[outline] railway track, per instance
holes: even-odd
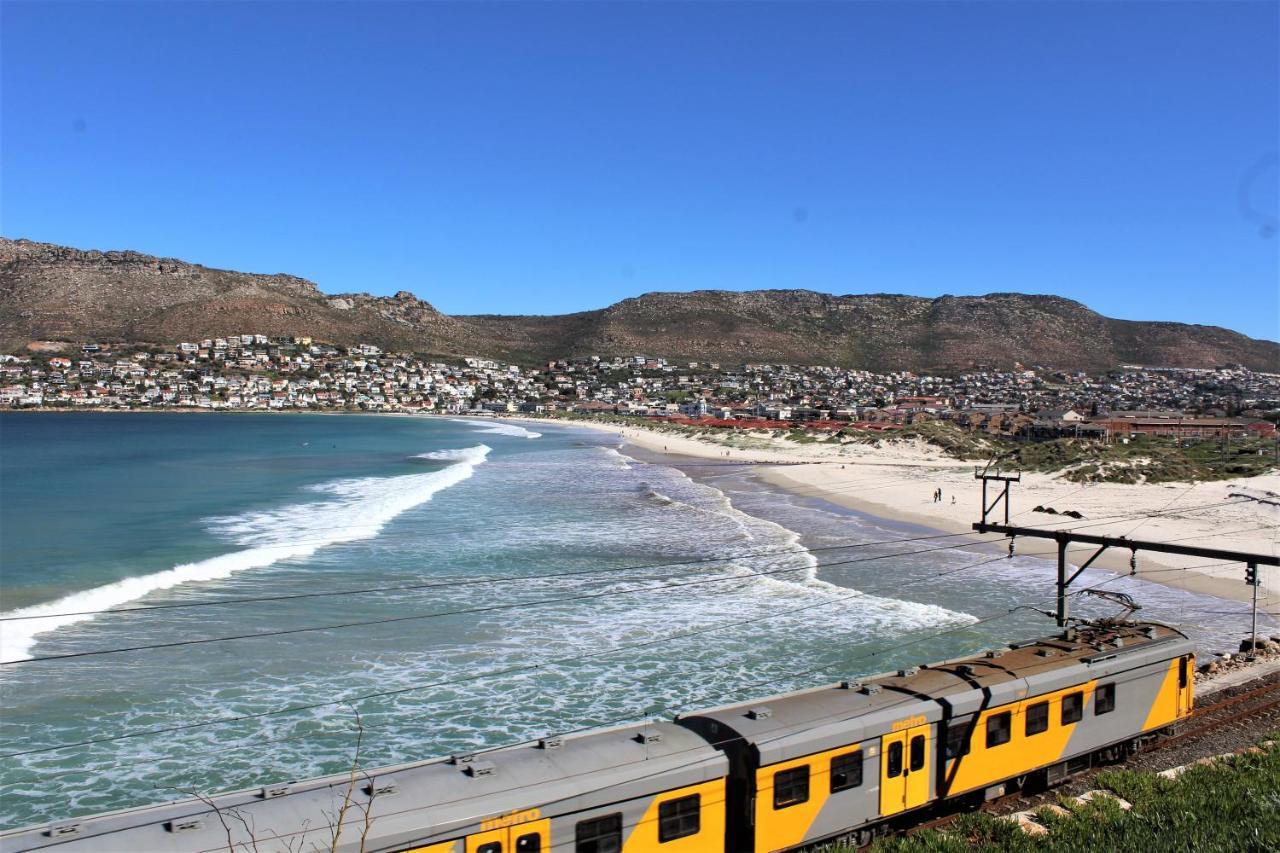
[[[1280,679],[1275,679],[1244,692],[1196,709],[1190,719],[1190,723],[1174,735],[1151,744],[1143,751],[1152,752],[1170,748],[1184,742],[1195,740],[1217,728],[1257,716],[1261,713],[1280,706]]]

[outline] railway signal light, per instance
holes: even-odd
[[[1246,567],[1245,581],[1247,585],[1254,586],[1258,586],[1258,581],[1257,566],[1253,564],[1247,564]]]

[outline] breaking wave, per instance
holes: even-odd
[[[155,592],[194,582],[218,580],[246,570],[264,568],[284,560],[305,558],[330,545],[375,537],[385,525],[402,513],[430,500],[436,493],[469,479],[491,450],[486,445],[463,449],[439,451],[423,456],[453,463],[442,470],[420,474],[340,480],[311,486],[309,490],[328,496],[327,500],[297,504],[208,520],[213,533],[246,549],[77,592],[55,600],[5,613],[4,618],[19,620],[0,623],[0,663],[28,659],[40,635],[95,618],[100,613],[137,600]]]
[[[450,419],[455,422],[469,425],[484,433],[494,434],[532,439],[542,437],[541,433],[535,432],[514,424],[464,419]]]

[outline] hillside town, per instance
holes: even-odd
[[[323,411],[477,414],[602,414],[666,419],[726,427],[890,430],[928,420],[948,420],[965,427],[1038,440],[1066,436],[1105,438],[1142,433],[1187,437],[1273,436],[1280,411],[1280,373],[1261,373],[1230,365],[1209,369],[1127,366],[1099,375],[1024,367],[1013,370],[977,369],[950,377],[901,372],[884,374],[822,366],[680,362],[642,355],[626,357],[575,357],[531,368],[471,356],[453,364],[410,353],[385,352],[370,344],[338,347],[303,337],[278,338],[245,334],[181,343],[169,349],[119,345],[40,343],[21,355],[0,355],[0,407],[13,409]]]

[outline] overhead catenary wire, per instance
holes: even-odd
[[[204,601],[132,606],[105,610],[72,611],[16,616],[0,616],[0,622],[46,619],[74,616],[96,616],[226,605],[405,591],[506,582],[512,580],[533,580],[636,571],[784,555],[969,536],[976,535],[971,531],[856,543],[800,548],[788,551],[774,551],[707,557],[618,568],[577,570],[569,572],[487,578],[465,578],[427,583],[266,596],[243,596]],[[1189,512],[1242,502],[1233,500],[1200,506],[1161,510],[1138,517],[1144,518],[1168,512]],[[1125,514],[1090,520],[1090,523],[1060,528],[1040,527],[1044,529],[1078,530],[1101,525],[1109,518],[1132,519],[1132,515]],[[247,545],[243,547],[284,547],[303,543],[299,540],[268,545]]]
[[[906,643],[901,643],[864,653],[848,660],[799,672],[787,673],[766,681],[737,686],[731,689],[736,693],[758,687],[782,682],[813,673],[828,671],[838,666],[843,666],[852,660],[859,660],[918,644],[937,637],[974,628],[978,625],[1006,617],[1019,610],[1029,608],[1029,605],[1021,605],[1002,612],[991,614],[976,621],[942,630]],[[582,728],[569,731],[561,734],[571,734],[613,724],[623,723],[636,719],[649,713],[652,706],[646,706],[645,710],[632,713],[625,717],[603,722],[596,722]],[[232,749],[247,748],[253,746],[261,747],[268,744],[308,738],[314,735],[324,736],[342,734],[335,732],[330,733],[310,733],[279,738],[247,744]],[[950,570],[940,574],[949,574],[1002,560],[1001,556],[980,561],[976,563]],[[1115,575],[1092,588],[1096,588],[1125,579],[1125,575]],[[361,701],[358,697],[331,703],[333,705],[351,704],[354,708],[354,702]],[[700,703],[709,699],[705,696],[685,701],[684,705]],[[476,754],[505,748],[511,745],[499,745],[490,748],[479,750]],[[838,602],[834,600],[813,605],[808,605],[800,609],[808,609]],[[55,777],[83,771],[78,769],[55,774]],[[1053,552],[1040,552],[1029,556],[1039,556],[1048,554]],[[716,630],[722,626],[713,626],[702,633],[711,630]],[[716,697],[724,695],[727,691],[712,695]],[[613,650],[609,653],[627,650],[623,648]],[[672,710],[671,706],[667,706],[664,711]],[[388,728],[386,725],[372,728]],[[859,595],[868,593],[864,589]],[[364,725],[361,730],[371,727]],[[50,778],[47,773],[42,778]],[[1081,594],[1083,590],[1072,594]],[[1183,570],[1198,567],[1187,567]],[[212,721],[213,724],[222,721]]]
[[[1014,608],[1003,613],[992,614],[992,615],[974,623],[970,623],[941,631],[935,633],[904,644],[899,643],[895,646],[877,650],[855,657],[854,660],[876,655],[896,648],[900,648],[926,641],[931,638],[972,628],[983,622],[1005,617],[1020,608]],[[765,682],[760,682],[750,685],[741,686],[734,688],[735,692],[766,684],[776,683],[814,672],[829,670],[837,666],[841,666],[847,662],[842,662],[838,664],[834,664],[809,670],[799,673],[787,673]],[[617,719],[611,722],[616,723],[620,723],[636,719],[649,711],[647,706],[644,712],[638,711],[626,717]],[[610,722],[599,722],[575,731],[587,730],[601,726],[610,724]],[[1125,577],[1118,575],[1104,582],[1103,584],[1121,580]],[[505,748],[509,745],[502,745],[479,751],[484,752]],[[393,813],[396,814],[416,811],[423,807],[416,807]],[[985,560],[976,565],[987,562],[994,562],[1000,558],[996,558],[992,560]],[[700,698],[691,700],[688,702],[700,702],[704,700]],[[904,701],[909,701],[909,697],[903,700]],[[575,732],[567,732],[567,734],[571,734]]]
[[[1013,608],[1002,613],[993,614],[978,621],[959,628],[945,630],[895,647],[900,648],[917,644],[955,631],[1007,617],[1021,608]],[[384,812],[377,815],[377,819],[402,816],[462,801],[462,796],[456,799],[436,802],[426,805],[419,805],[390,812]],[[687,749],[667,754],[668,758],[681,753],[703,752],[709,747],[715,749],[739,739],[739,735],[734,734],[715,740],[710,740]],[[648,706],[643,713],[632,714],[627,717],[599,723],[595,723],[590,726],[561,733],[563,735],[571,735],[607,726],[627,723],[649,714]],[[830,670],[834,665],[818,668],[798,673],[790,673],[777,679],[750,685],[742,689],[772,684],[800,676]],[[888,710],[920,701],[918,696],[906,695],[884,706],[882,710]],[[522,744],[505,744],[476,751],[471,753],[478,756]],[[546,801],[542,805],[542,809],[570,799],[577,795],[569,794],[562,797]],[[305,827],[297,831],[273,836],[280,839],[298,835],[304,835],[312,829]],[[819,715],[799,720],[795,725],[806,725],[826,717]],[[671,771],[669,766],[648,776],[662,775]],[[876,656],[885,650],[879,650],[860,657]],[[302,792],[287,791],[280,796],[288,796]],[[699,758],[682,766],[688,766],[703,760]],[[352,773],[367,772],[360,768],[353,768]]]
[[[210,725],[225,722],[232,722],[244,719],[250,719],[265,716],[269,716],[278,713],[286,713],[292,710],[308,710],[317,707],[331,706],[337,704],[344,704],[354,701],[361,701],[365,698],[372,698],[376,695],[392,695],[414,689],[426,689],[431,686],[442,686],[440,685],[425,685],[420,688],[410,688],[393,691],[387,694],[371,694],[366,697],[357,697],[353,699],[338,700],[338,702],[322,703],[304,706],[300,706],[295,709],[286,709],[275,712],[268,712],[264,714],[245,715],[235,718],[223,718],[218,720],[208,721],[205,725]],[[1122,579],[1126,576],[1118,575],[1088,589],[1094,589]],[[198,726],[200,724],[189,724],[186,725],[159,730],[155,733],[191,728],[194,725]],[[981,561],[975,565],[982,565],[997,561],[1004,558],[993,558]],[[16,755],[30,754],[30,750],[19,753],[13,753],[3,757],[12,757]],[[961,546],[950,546],[940,549],[928,549],[931,550],[950,550],[954,547],[963,547]],[[953,569],[943,573],[947,574],[961,570],[968,567],[961,567],[961,569]],[[662,642],[663,640],[647,642],[639,645],[651,645],[655,642]],[[858,592],[854,597],[867,594],[866,590]],[[821,606],[824,602],[817,605],[808,605],[805,609],[811,608],[815,606]],[[890,556],[903,556],[901,555],[883,555],[883,557],[869,559],[878,559]],[[968,545],[987,544],[979,542],[977,543],[964,543]],[[737,575],[731,579],[743,579],[743,576]],[[921,553],[925,553],[920,551],[913,551],[906,554]],[[540,668],[546,664],[538,664],[533,668]],[[71,744],[64,747],[56,747],[53,749],[64,748],[70,748]],[[1029,554],[1028,556],[1041,556],[1044,554]],[[90,742],[101,742],[103,739],[96,739]],[[794,567],[785,571],[798,571]],[[106,740],[114,740],[119,738],[110,738]],[[1081,590],[1078,594],[1088,590]],[[705,629],[704,631],[693,633],[705,633]],[[1175,569],[1181,571],[1188,569]],[[46,750],[36,750],[37,752]],[[128,736],[137,736],[135,735],[125,735]],[[1050,552],[1043,552],[1046,554]]]
[[[637,649],[707,633],[727,627],[760,622],[773,618],[773,614],[747,620],[738,619],[704,628],[586,654],[519,665],[490,672],[470,675],[448,680],[373,692],[341,699],[295,705],[284,708],[137,731],[101,738],[94,738],[50,747],[0,754],[0,758],[9,758],[160,734],[164,734],[312,710],[346,705],[371,699],[399,695],[420,690],[431,689],[540,669],[550,666],[576,662],[615,653]],[[970,568],[1004,559],[1003,557],[993,557],[979,562]],[[865,596],[866,591],[860,591],[849,598]],[[804,605],[805,610],[816,607],[820,604]],[[961,630],[973,623],[953,629]]]
[[[266,632],[135,646],[43,656],[0,662],[0,665],[7,666],[120,653],[162,649],[311,632],[333,630],[503,610],[517,607],[522,608],[657,591],[672,588],[724,582],[743,579],[744,575],[737,574],[674,584],[664,584],[632,590],[612,591],[561,598],[482,607],[361,621],[322,626],[310,626]],[[744,577],[763,576],[863,562],[957,548],[971,547],[986,543],[977,542],[836,562],[809,567],[789,567],[766,572],[749,573]]]
[[[709,562],[713,561],[722,560],[735,559],[732,557],[727,558],[707,558]],[[233,603],[230,601],[219,601],[217,602],[208,602],[210,604]],[[204,603],[194,603],[191,605],[176,605],[179,606],[198,606]],[[858,546],[831,546],[834,548],[839,548],[856,547]],[[803,551],[796,551],[794,552],[780,552],[783,553],[803,553]],[[344,594],[344,592],[339,592],[331,593],[337,595]],[[1181,508],[1177,511],[1190,511],[1184,508]],[[123,610],[121,611],[110,611],[113,612],[128,612],[128,610]],[[798,569],[790,569],[786,571],[798,571]],[[314,597],[312,596],[304,595],[299,597]],[[824,550],[822,549],[804,549],[807,550]],[[964,534],[951,534],[954,535],[966,535]],[[911,553],[922,553],[920,552],[908,552]],[[985,561],[983,562],[995,562],[993,561]],[[961,626],[964,627],[973,627],[971,626]],[[505,580],[503,579],[494,579],[497,580]],[[1025,555],[1028,556],[1034,556],[1032,555]],[[1178,570],[1184,570],[1182,569],[1175,569]],[[1188,538],[1194,538],[1193,536]],[[817,567],[821,569],[821,566]],[[160,609],[158,607],[154,609]],[[43,616],[38,618],[44,618]]]
[[[846,664],[851,660],[860,660],[877,656],[886,652],[908,647],[942,636],[973,628],[979,625],[1005,618],[1029,606],[1023,605],[983,617],[974,622],[938,631],[905,643],[901,642],[865,653],[848,660],[799,672],[786,673],[775,678],[733,688],[734,693],[782,682],[806,675],[827,671]],[[651,714],[655,710],[651,704],[642,709],[633,711],[624,716],[605,721],[598,721],[576,729],[559,732],[563,735],[571,735],[607,726],[627,723]],[[481,755],[521,744],[503,744],[473,751],[473,755]],[[430,807],[437,807],[441,803],[433,803],[429,806],[419,806],[379,816],[385,817],[414,812]],[[886,707],[894,707],[916,701],[916,697],[906,696]],[[681,703],[685,705],[710,701],[706,695]],[[1003,558],[992,558],[953,571],[976,567]],[[736,739],[737,735],[709,744],[713,748]],[[700,751],[705,748],[700,745],[684,751]],[[673,711],[672,705],[657,710],[667,712]],[[353,766],[352,772],[362,772],[363,768]],[[815,721],[821,717],[812,717],[807,722]],[[283,796],[287,796],[299,792],[286,792]],[[724,696],[722,692],[711,696],[717,697]],[[362,725],[362,731],[369,727]]]
[[[117,615],[141,612],[296,600],[470,586],[519,581],[534,581],[572,577],[638,572],[694,565],[849,549],[972,536],[972,531],[952,533],[800,548],[777,551],[761,551],[738,554],[719,555],[675,561],[668,561],[620,567],[476,578],[451,578],[419,584],[410,584],[264,596],[239,596],[198,601],[161,604],[143,604],[107,610],[71,611],[34,615],[0,616],[0,623],[7,622],[89,615]]]
[[[866,652],[841,662],[793,673],[787,673],[766,681],[752,683],[733,688],[734,693],[836,668],[850,662],[877,656],[886,652],[917,645],[930,639],[966,630],[1007,616],[1023,608],[1015,607],[1006,611],[932,633],[919,639]],[[638,648],[704,634],[744,624],[743,620],[731,620],[694,631],[635,644],[630,644],[596,653],[592,653],[571,659],[573,661],[628,651]],[[753,623],[765,622],[783,615],[825,607],[869,594],[875,594],[876,590],[861,590],[850,595],[773,613],[747,621]],[[630,713],[626,716],[559,733],[572,734],[599,727],[622,723],[647,715],[655,710],[651,705],[644,709]],[[315,707],[351,705],[366,699],[407,692],[404,688],[361,697],[353,697],[316,706],[308,706],[302,710],[310,710]],[[506,675],[514,671],[541,668],[546,665],[541,663],[523,666],[501,671],[444,682],[445,685]],[[1003,560],[1003,556],[985,559],[933,575],[934,578],[956,573]],[[231,748],[240,749],[304,739],[316,733],[307,733],[262,741]],[[264,716],[259,714],[210,721],[204,725],[214,725],[224,722],[236,722]],[[42,750],[13,753],[1,756],[5,758],[78,746],[83,744],[76,744]],[[476,754],[505,748],[507,744],[476,750]],[[706,701],[706,696],[684,701],[685,706]],[[362,723],[362,730],[390,728],[388,726],[371,726]],[[93,744],[124,739],[123,737],[93,740]],[[55,775],[69,775],[84,770],[69,770]],[[426,689],[441,685],[432,684],[408,689]],[[662,712],[672,710],[668,707],[655,709]],[[722,691],[712,696],[724,696],[728,691]],[[41,778],[51,778],[46,774]],[[169,733],[167,729],[160,733]],[[321,733],[327,735],[338,733]]]
[[[876,594],[882,590],[872,589],[859,590],[849,595],[816,603],[774,612],[750,621],[754,623],[767,622],[782,616],[832,605],[871,594]],[[259,748],[269,745],[306,739],[312,737],[327,737],[350,734],[347,732],[308,732],[282,737],[257,741],[219,750],[219,754],[251,748]],[[1004,560],[1004,556],[998,556],[944,571],[930,576],[930,580]],[[781,681],[789,677],[797,677],[821,670],[807,670],[802,672],[780,676],[772,680],[745,685],[741,689],[748,689]],[[743,624],[742,619],[718,623],[702,630],[702,634],[709,633]],[[943,631],[931,636],[938,636],[971,628],[990,620],[981,619],[975,622],[969,622]],[[637,715],[631,716],[610,721],[594,723],[587,727],[560,734],[568,734],[632,719]],[[78,768],[51,774],[42,774],[41,779],[45,780],[62,776],[86,772],[82,769]],[[374,726],[363,722],[362,730],[391,728],[389,726]],[[358,700],[340,700],[331,704],[338,706],[353,703]],[[617,653],[632,650],[632,645],[610,651]],[[703,701],[702,699],[690,699],[685,705]],[[916,643],[907,643],[895,647],[907,647]],[[856,656],[853,660],[863,659],[866,655]],[[196,766],[203,766],[213,762],[203,762]],[[643,713],[637,712],[640,716],[649,712],[647,708]],[[838,664],[832,664],[827,669],[834,668]],[[882,652],[871,652],[873,656]]]
[[[647,706],[644,710],[621,717],[558,733],[562,736],[569,736],[611,726],[631,722],[651,714],[652,706]],[[684,753],[705,753],[708,748],[715,749],[739,739],[739,735],[733,734],[670,753],[665,754],[665,759]],[[427,805],[418,805],[396,811],[377,814],[377,819],[401,816],[460,802],[464,796],[452,800],[434,801]],[[832,666],[794,674],[788,674],[772,680],[751,685],[744,689],[778,683],[795,677],[835,668]],[[904,696],[881,707],[884,711],[920,701],[918,696]],[[517,743],[499,745],[474,751],[468,754],[478,756],[521,745]],[[1007,617],[1018,608],[1003,613],[994,615],[962,627],[966,628]],[[566,794],[565,796],[548,800],[540,804],[543,809],[574,798],[577,794]],[[960,629],[948,629],[905,644],[909,646],[932,639]],[[303,828],[293,832],[272,835],[277,839],[306,834],[311,828]],[[673,769],[666,766],[662,769],[638,778],[642,779],[669,773]],[[824,718],[820,714],[797,721],[797,725],[805,725]],[[301,790],[285,792],[278,796],[285,797],[300,794]],[[687,766],[706,760],[700,757],[680,766]],[[352,768],[354,773],[368,772],[361,768]],[[874,656],[883,652],[877,651],[861,657]],[[571,778],[591,771],[570,774]]]
[[[760,572],[751,572],[624,590],[611,590],[552,599],[508,603],[463,609],[316,626],[312,626],[219,637],[196,639],[41,656],[0,662],[0,666],[10,666],[121,653],[162,649],[281,636],[320,631],[338,630],[454,616],[492,612],[664,591],[670,589],[793,573],[816,569],[876,561],[893,558],[989,545],[999,540],[977,540],[971,542],[844,560],[813,566],[792,566]]]

